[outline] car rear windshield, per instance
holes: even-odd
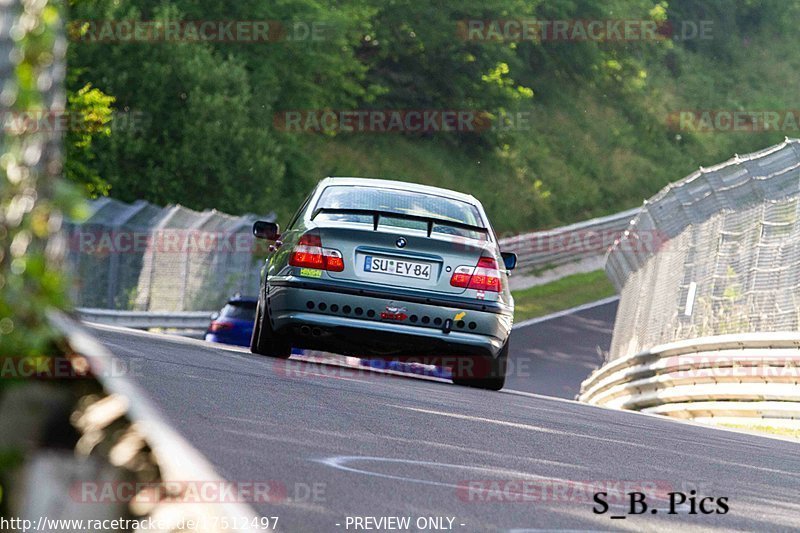
[[[486,236],[480,232],[448,226],[446,221],[484,227],[478,208],[470,203],[446,197],[405,190],[357,186],[329,186],[323,192],[315,208],[340,209],[369,209],[401,214],[435,218],[444,221],[433,225],[433,233],[448,234],[483,240]],[[373,220],[370,215],[322,213],[317,218],[326,220],[372,224]],[[426,230],[425,222],[383,216],[380,220],[381,225],[385,225],[413,229]]]
[[[255,316],[256,302],[232,302],[224,306],[220,313],[220,317],[240,319],[254,319]]]

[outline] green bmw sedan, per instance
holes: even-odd
[[[501,253],[496,235],[480,202],[472,196],[444,189],[397,181],[357,178],[326,178],[312,191],[282,233],[276,223],[257,221],[252,229],[256,237],[273,241],[263,272],[250,351],[275,358],[289,358],[292,347],[389,360],[415,360],[451,368],[454,383],[499,391],[505,382],[514,305],[507,279],[516,262],[515,254]]]

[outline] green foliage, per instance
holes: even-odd
[[[559,311],[602,299],[614,295],[615,291],[604,271],[600,270],[591,272],[575,274],[544,284],[513,292],[515,303],[515,318],[517,322]]]
[[[28,128],[18,132],[4,131],[0,162],[0,354],[18,356],[51,354],[56,335],[45,319],[46,311],[52,307],[67,308],[67,286],[61,272],[57,249],[50,240],[52,233],[58,230],[64,213],[78,217],[81,203],[74,189],[56,180],[60,167],[57,147],[44,145],[52,134]],[[26,24],[17,26],[14,54],[15,67],[4,88],[12,102],[8,107],[13,112],[40,112],[48,107],[40,89],[43,79],[47,81],[46,72],[55,60],[56,36],[61,23],[58,8],[45,2],[27,2],[26,7]]]
[[[82,2],[75,5],[72,14],[74,20],[100,19],[127,20],[278,20],[290,25],[293,20],[313,21],[336,30],[324,44],[281,42],[257,43],[95,43],[75,42],[69,47],[73,66],[81,69],[75,84],[92,83],[115,97],[117,109],[141,112],[145,119],[135,127],[115,132],[109,139],[97,139],[95,152],[104,154],[94,164],[101,177],[110,184],[112,195],[125,200],[144,198],[159,204],[178,202],[197,209],[212,207],[232,213],[252,211],[265,213],[276,209],[276,198],[300,198],[315,181],[305,170],[304,150],[296,137],[283,135],[272,129],[273,113],[279,109],[320,108],[328,106],[353,106],[371,91],[359,83],[365,69],[346,46],[361,21],[357,9],[327,10],[323,4],[311,1],[272,3],[248,1],[215,4],[207,2],[201,7],[193,2],[121,2],[116,3]]]
[[[93,140],[101,136],[108,137],[111,133],[112,107],[114,99],[88,83],[76,91],[67,95],[67,109],[69,120],[69,127],[66,133],[65,146],[66,151],[64,172],[67,179],[75,183],[83,185],[89,198],[108,195],[111,186],[102,178],[93,164],[96,159]]]
[[[531,89],[515,80],[513,72],[522,71],[523,57],[516,52],[516,43],[487,43],[468,40],[459,30],[465,21],[473,19],[488,20],[532,17],[538,1],[504,0],[420,3],[413,0],[398,0],[391,2],[375,1],[376,10],[369,29],[358,44],[358,55],[368,67],[367,79],[371,84],[384,87],[385,95],[379,102],[389,108],[413,108],[475,109],[491,111],[512,107],[517,100],[531,97]]]
[[[482,198],[501,231],[528,230],[608,213],[637,205],[667,183],[697,168],[780,140],[786,132],[744,134],[675,131],[666,121],[670,112],[689,109],[797,109],[798,62],[791,33],[800,17],[800,2],[772,0],[573,0],[566,2],[518,0],[464,0],[460,2],[401,0],[297,0],[232,2],[181,0],[72,1],[72,20],[270,20],[285,24],[312,23],[326,27],[322,39],[256,43],[218,42],[176,43],[91,43],[75,41],[70,45],[70,90],[75,94],[87,86],[113,97],[113,112],[142,114],[134,126],[95,133],[87,150],[70,142],[68,174],[89,185],[91,194],[109,193],[127,202],[142,198],[161,204],[178,202],[195,209],[216,208],[233,213],[275,211],[284,220],[315,182],[327,174],[367,175],[403,178],[466,190]],[[275,112],[308,109],[441,109],[482,111],[497,121],[506,114],[527,113],[530,128],[493,128],[480,134],[446,132],[402,135],[381,133],[287,133],[273,127]],[[672,39],[620,41],[482,41],[466,39],[462,30],[467,20],[541,19],[546,20],[652,20],[673,31]],[[682,39],[685,26],[711,20],[711,38]]]
[[[745,430],[744,431],[761,433],[765,435],[775,435],[784,438],[789,438],[800,441],[800,429],[791,428],[791,427],[772,426],[761,424],[756,424],[755,422],[751,424],[740,424],[722,423],[717,425],[724,427]]]

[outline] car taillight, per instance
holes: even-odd
[[[338,250],[322,247],[321,239],[319,235],[314,233],[305,233],[299,240],[292,252],[289,261],[290,266],[304,267],[335,272],[340,272],[344,270],[343,256]]]
[[[329,271],[338,272],[342,272],[344,269],[344,264],[342,254],[338,250],[323,248],[323,255],[325,263],[325,270]]]
[[[212,321],[209,328],[209,331],[213,332],[217,332],[232,329],[234,325],[228,322],[218,321]]]
[[[455,269],[450,281],[451,286],[464,288],[468,287],[474,268],[466,266],[460,266]]]
[[[481,257],[476,267],[460,266],[455,269],[450,281],[451,286],[473,289],[482,291],[501,292],[501,279],[497,261],[491,257]]]

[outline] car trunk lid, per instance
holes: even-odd
[[[343,256],[345,267],[342,272],[327,272],[331,278],[352,281],[366,282],[380,286],[415,289],[445,294],[461,294],[468,290],[462,287],[455,287],[450,284],[451,276],[459,266],[474,267],[490,244],[487,240],[483,240],[433,231],[429,235],[426,227],[399,227],[380,223],[376,226],[369,223],[329,220],[315,222],[324,247],[338,250]]]

